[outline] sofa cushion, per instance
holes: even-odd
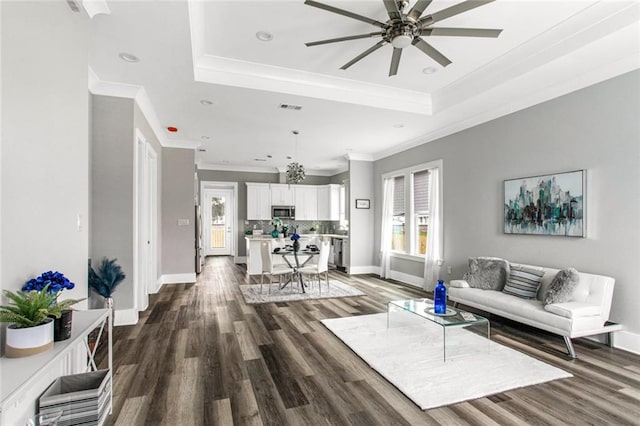
[[[505,293],[518,297],[531,299],[536,298],[537,292],[545,272],[540,268],[535,268],[518,265],[510,265],[509,277],[505,286],[502,291]]]
[[[509,262],[503,259],[490,257],[473,257],[468,259],[469,267],[470,271],[465,274],[463,279],[468,282],[470,287],[484,289],[501,291],[504,286],[509,272]]]
[[[564,303],[548,304],[543,307],[546,311],[568,318],[579,318],[583,317],[596,316],[600,315],[601,310],[600,306],[579,302],[568,302]]]
[[[571,295],[578,284],[580,278],[577,271],[573,268],[566,268],[558,272],[551,282],[547,290],[543,303],[544,305],[567,302],[571,301]]]

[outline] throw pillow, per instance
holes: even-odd
[[[470,287],[489,290],[495,290],[499,291],[503,289],[509,272],[509,262],[503,259],[490,257],[468,258],[470,271],[465,274],[463,279],[467,281]]]
[[[523,298],[532,299],[536,298],[537,292],[545,272],[542,270],[519,265],[510,265],[509,277],[505,286],[502,291],[507,294]]]
[[[579,283],[579,276],[577,270],[573,268],[566,268],[558,272],[549,285],[543,304],[545,305],[557,303],[569,302],[573,291]]]

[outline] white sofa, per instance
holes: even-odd
[[[622,326],[618,324],[608,323],[615,280],[610,277],[579,272],[580,281],[573,291],[570,302],[551,304],[544,307],[542,302],[551,281],[559,270],[555,269],[530,265],[521,265],[545,271],[536,299],[526,299],[507,294],[500,291],[471,288],[465,280],[453,280],[449,283],[448,294],[450,301],[468,306],[563,336],[566,344],[569,356],[577,358],[571,339],[607,333],[608,343],[612,344],[610,332],[621,330]]]

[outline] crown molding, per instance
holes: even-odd
[[[345,158],[349,161],[374,161],[375,159],[373,155],[372,154],[358,153],[354,152],[350,152],[345,155]]]
[[[100,79],[90,66],[88,69],[89,92],[96,95],[117,97],[131,99],[135,101],[145,117],[159,142],[162,147],[169,146],[174,146],[168,140],[158,117],[144,87],[135,85],[106,81]],[[194,144],[189,142],[190,146]]]
[[[224,164],[216,164],[204,162],[197,162],[198,168],[200,170],[207,170],[224,171],[237,172],[260,173],[280,174],[286,172],[286,167],[251,166],[247,166]],[[322,176],[329,177],[346,171],[346,169],[339,168],[334,170],[306,170],[306,175],[311,176]]]
[[[172,139],[167,139],[163,147],[170,148],[186,149],[190,149],[194,150],[201,146],[200,142],[188,140]]]

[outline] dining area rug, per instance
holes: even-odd
[[[239,286],[246,304],[257,304],[279,302],[285,302],[331,298],[338,298],[362,296],[367,294],[353,287],[335,279],[329,280],[329,287],[328,291],[326,281],[322,280],[322,290],[320,293],[317,281],[311,286],[306,287],[304,294],[297,283],[287,285],[284,289],[280,289],[280,283],[275,283],[271,284],[265,283],[262,287],[261,291],[261,284],[243,285]]]
[[[423,410],[444,406],[563,378],[572,377],[572,374],[493,341],[489,342],[485,337],[458,327],[455,333],[447,333],[447,354],[457,352],[457,356],[443,360],[443,336],[441,327],[421,319],[405,321],[394,319],[387,329],[387,313],[342,318],[326,319],[321,321],[332,333],[368,364]]]

